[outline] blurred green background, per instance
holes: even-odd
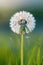
[[[24,65],[32,65],[30,64],[34,65],[38,64],[36,65],[43,65],[43,1],[41,0],[35,0],[37,1],[33,0],[28,0],[30,1],[26,0],[17,0],[19,1],[15,0],[17,1],[11,0],[12,1],[8,0],[10,1],[5,0],[7,1],[3,0],[5,1],[1,0],[3,1],[0,0],[0,4],[1,2],[0,7],[0,65],[20,65],[20,35],[18,35],[12,32],[9,26],[10,19],[12,15],[19,11],[24,11],[22,10],[26,11],[31,12],[34,16],[36,20],[36,27],[33,32],[32,31],[29,35],[28,33],[27,36],[30,38],[26,38],[26,36],[25,34],[24,47]]]

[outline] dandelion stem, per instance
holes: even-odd
[[[23,65],[23,49],[24,37],[24,33],[22,31],[21,36],[21,65]]]

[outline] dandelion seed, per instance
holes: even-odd
[[[24,40],[24,34],[27,33],[32,32],[32,30],[34,30],[36,23],[35,24],[35,19],[31,13],[29,12],[23,11],[21,11],[16,13],[11,17],[10,21],[10,25],[11,29],[14,33],[21,34],[21,65],[23,65],[23,47],[24,45],[23,46]]]
[[[27,33],[32,32],[32,30],[34,30],[36,23],[35,24],[35,19],[32,14],[29,13],[31,12],[21,11],[19,12],[18,12],[11,17],[10,22],[10,26],[12,31],[18,34],[22,33],[21,32],[20,30],[22,25],[22,30],[24,30],[26,34]]]

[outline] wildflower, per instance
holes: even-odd
[[[21,32],[21,65],[23,65],[23,53],[24,41],[24,33],[27,33],[32,32],[32,31],[35,27],[35,19],[32,14],[29,13],[31,12],[21,11],[16,13],[11,17],[10,21],[10,25],[11,29],[14,33],[20,34]]]
[[[23,31],[26,33],[32,32],[32,30],[34,30],[36,23],[35,24],[35,19],[31,13],[29,12],[23,11],[21,11],[16,13],[11,17],[10,22],[10,26],[12,31],[18,34],[19,34]]]

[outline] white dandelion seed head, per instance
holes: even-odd
[[[26,33],[32,32],[32,30],[34,30],[36,24],[35,21],[36,21],[33,15],[29,12],[23,11],[21,11],[16,13],[11,17],[10,22],[10,26],[12,31],[18,34],[20,34],[20,29],[21,25],[18,23],[22,20],[25,20],[27,22],[26,25],[27,26],[29,30],[26,29]]]

